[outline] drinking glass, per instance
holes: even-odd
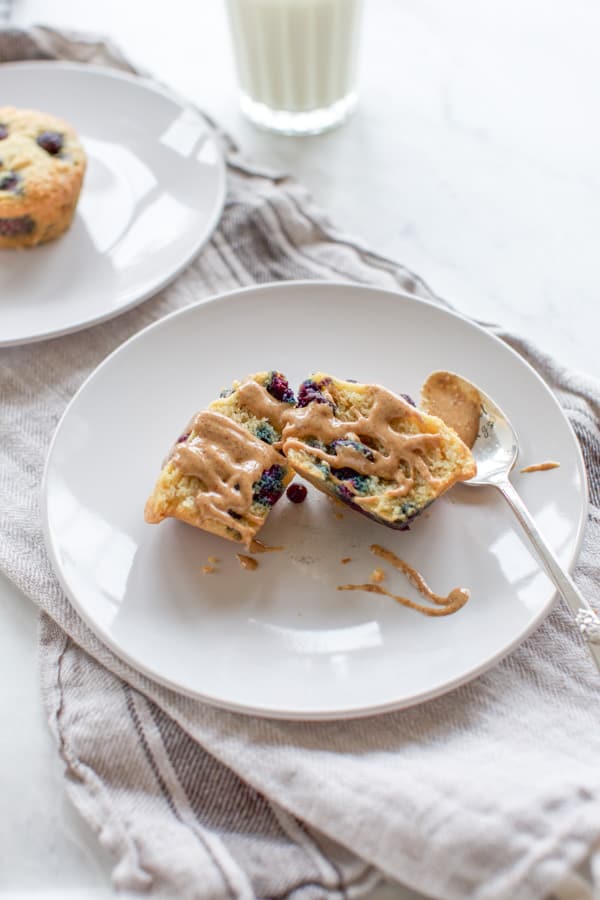
[[[359,37],[363,0],[226,0],[240,88],[241,107],[246,116],[257,125],[278,132],[289,134],[316,134],[339,124],[349,116],[356,104],[356,74]]]

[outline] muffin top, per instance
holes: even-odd
[[[11,107],[0,107],[0,214],[14,210],[15,204],[23,204],[49,198],[66,189],[71,182],[74,174],[81,175],[85,169],[86,159],[85,153],[74,129],[61,119],[46,113]]]

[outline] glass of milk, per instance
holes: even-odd
[[[363,0],[227,0],[230,24],[241,92],[241,108],[248,118],[261,127],[286,134],[315,134],[339,124],[349,116],[356,103],[356,70],[359,29]]]

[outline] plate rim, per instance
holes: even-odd
[[[178,277],[192,262],[211,238],[221,219],[225,203],[227,188],[227,169],[224,150],[218,139],[218,131],[210,120],[190,101],[182,94],[146,76],[127,72],[107,66],[59,60],[24,60],[0,63],[0,74],[7,69],[58,69],[69,71],[89,73],[111,79],[120,80],[140,86],[174,103],[182,109],[192,109],[206,124],[208,138],[216,151],[218,179],[217,201],[205,228],[201,230],[193,247],[184,259],[140,293],[134,292],[134,296],[128,300],[115,311],[101,313],[75,325],[60,327],[26,337],[3,339],[0,335],[0,348],[23,346],[80,332],[116,318],[139,305],[158,293]]]
[[[266,719],[289,721],[336,721],[360,719],[410,708],[440,697],[470,682],[503,660],[522,644],[539,627],[555,606],[559,592],[554,590],[547,601],[521,633],[490,658],[443,684],[421,691],[407,699],[339,709],[293,711],[226,701],[182,686],[166,677],[159,676],[149,668],[131,657],[95,624],[66,584],[56,555],[49,520],[47,487],[53,452],[63,426],[72,407],[87,386],[111,360],[149,332],[178,317],[192,314],[205,305],[224,302],[230,297],[252,292],[305,288],[350,288],[394,296],[429,307],[474,329],[501,346],[530,372],[548,395],[556,410],[570,432],[581,482],[581,503],[574,545],[567,566],[567,571],[572,572],[580,554],[589,512],[589,485],[582,449],[572,426],[550,387],[532,365],[512,347],[491,331],[463,314],[432,300],[422,298],[405,291],[379,287],[344,280],[328,281],[313,279],[303,279],[250,285],[211,295],[166,315],[137,332],[112,351],[87,377],[70,400],[60,418],[48,447],[40,487],[40,509],[45,546],[54,574],[67,598],[77,613],[99,641],[136,672],[163,687],[218,709]]]

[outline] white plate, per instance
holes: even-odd
[[[74,222],[68,232],[57,240],[26,251],[0,250],[0,346],[26,343],[75,331],[115,316],[152,295],[175,277],[192,259],[211,235],[221,215],[225,191],[225,167],[216,139],[197,112],[154,83],[107,69],[66,63],[36,62],[0,65],[0,96],[2,104],[40,109],[63,117],[77,129],[88,155],[88,168]]]
[[[170,444],[191,416],[235,378],[270,367],[286,371],[295,385],[317,368],[417,395],[424,377],[436,367],[459,371],[495,398],[518,430],[522,443],[521,465],[556,458],[562,467],[548,472],[513,476],[520,492],[565,567],[577,556],[586,514],[585,469],[576,439],[552,394],[533,370],[503,343],[455,314],[404,295],[357,286],[304,283],[284,283],[238,291],[188,308],[153,325],[122,346],[94,372],[68,407],[50,448],[43,488],[46,541],[56,572],[67,595],[97,635],[121,657],[160,682],[214,704],[244,712],[287,718],[350,717],[403,707],[439,694],[479,674],[521,642],[551,609],[554,591],[529,551],[512,516],[494,489],[456,487],[403,533],[389,530],[349,510],[338,520],[330,502],[312,488],[303,506],[281,499],[260,536],[269,544],[284,544],[285,551],[261,555],[257,572],[242,571],[234,556],[239,547],[172,520],[153,526],[143,523],[143,507]],[[368,548],[376,540],[421,570],[438,593],[463,585],[472,590],[471,601],[455,615],[433,620],[377,595],[336,591],[338,583],[365,581],[376,563]],[[217,575],[201,574],[209,554],[222,560]],[[387,583],[416,597],[398,573]]]

